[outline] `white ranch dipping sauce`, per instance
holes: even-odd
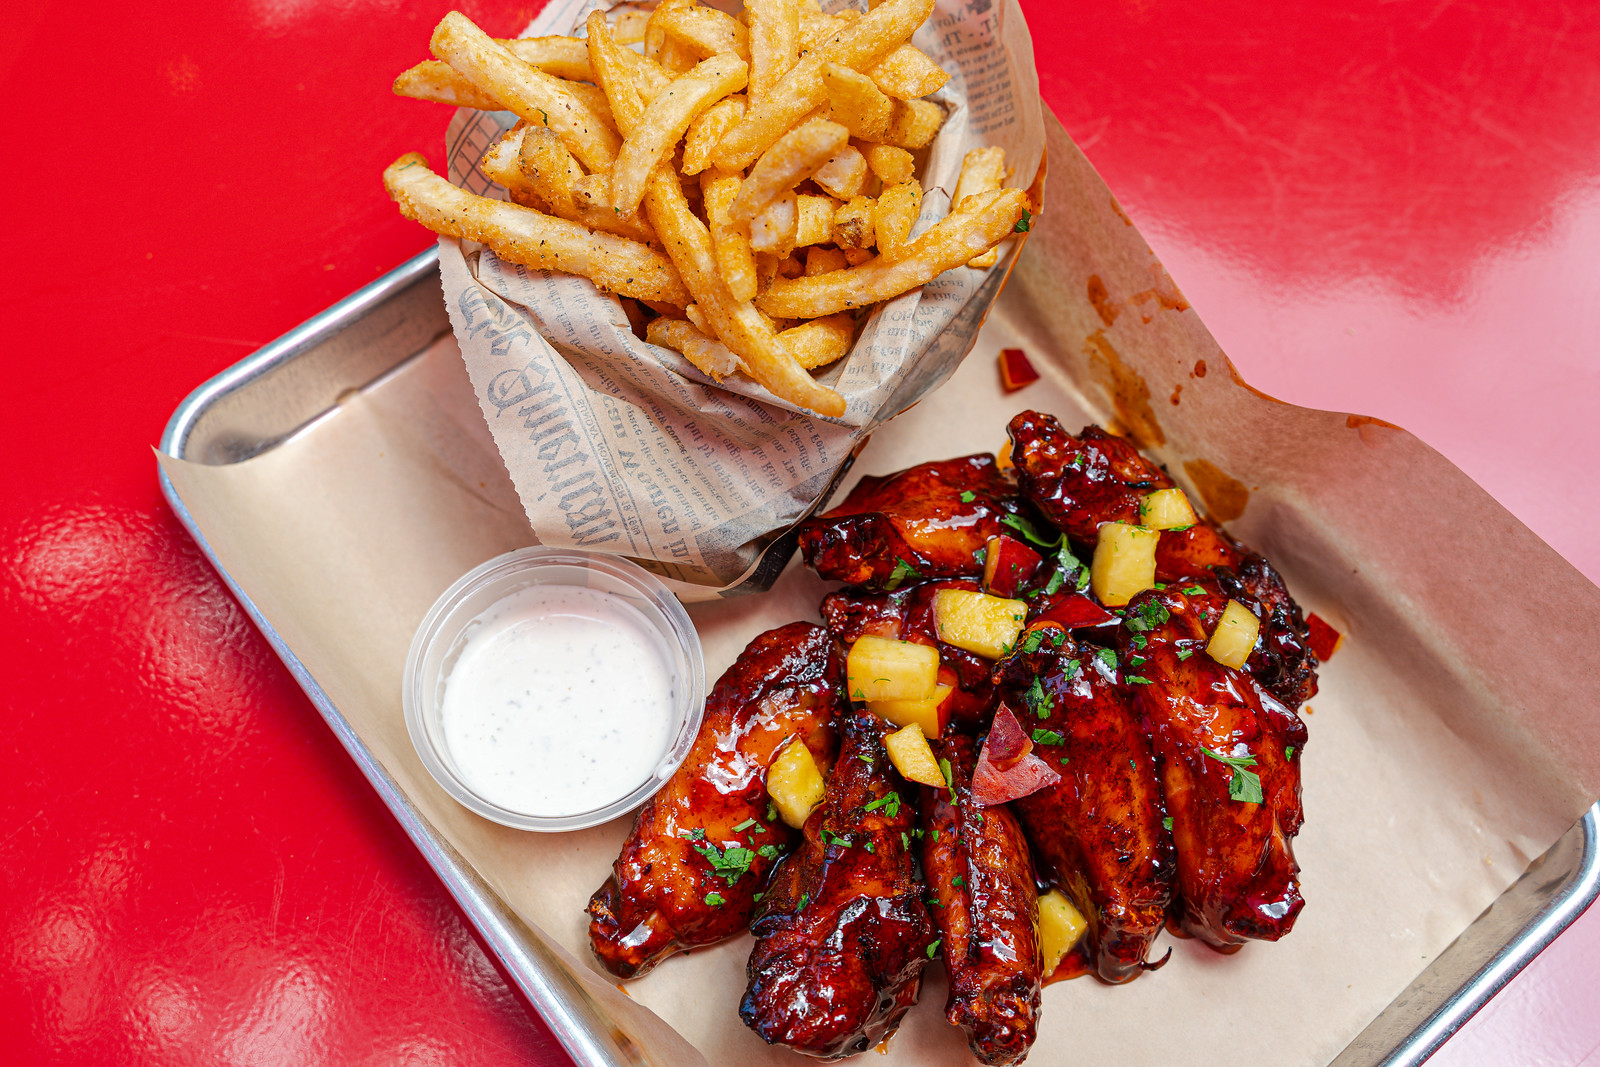
[[[448,750],[465,784],[485,799],[523,815],[556,816],[589,812],[623,797],[651,776],[668,748],[674,717],[671,672],[659,636],[640,612],[623,599],[595,589],[562,586],[532,586],[505,597],[479,617],[444,684],[441,722]]]

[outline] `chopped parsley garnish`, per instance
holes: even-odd
[[[679,836],[687,840],[696,841],[705,839],[705,830],[702,828],[693,828],[679,831]]]
[[[935,940],[927,946],[926,953],[928,960],[934,958],[942,942],[942,938]]]
[[[949,801],[953,806],[957,801],[957,797],[953,782],[953,774],[950,762],[947,758],[942,757],[937,761],[949,791]],[[936,828],[934,833],[936,841],[938,838],[938,832]]]
[[[1286,745],[1284,751],[1286,760],[1292,759],[1296,747],[1292,745]]]
[[[1169,610],[1158,600],[1152,599],[1146,601],[1129,613],[1124,622],[1125,627],[1136,633],[1147,631],[1167,622],[1170,617]]]
[[[861,702],[865,702],[864,691],[859,686],[851,696],[854,701]]]
[[[965,887],[964,876],[957,875],[951,879],[951,885],[958,887]]]
[[[1020,219],[1014,224],[1014,232],[1021,233],[1027,233],[1031,228],[1031,223],[1032,213],[1024,208]]]
[[[938,828],[933,828],[932,833],[932,838],[936,843],[939,839],[940,832]],[[941,769],[946,771],[946,779],[949,780],[949,775],[947,769],[948,765],[946,761],[940,761],[945,764]]]
[[[1007,513],[1001,516],[1001,523],[1019,532],[1026,541],[1045,549],[1052,549],[1064,543],[1064,538],[1059,532],[1052,538],[1048,538],[1042,533],[1028,520],[1019,515]]]
[[[1045,638],[1044,630],[1035,629],[1028,632],[1021,645],[1020,653],[1027,654],[1037,651]]]
[[[1147,662],[1146,657],[1138,655],[1134,655],[1129,657],[1128,663],[1131,668],[1138,668]]]
[[[1153,583],[1153,588],[1158,591],[1164,591],[1168,586],[1164,583],[1158,581]]]
[[[1065,630],[1057,630],[1053,634],[1051,638],[1052,646],[1057,649],[1061,648],[1065,641],[1067,634]]]
[[[720,906],[724,904],[725,900],[719,892],[710,892],[705,896],[704,901],[707,905],[716,906]]]
[[[898,815],[902,802],[897,792],[892,791],[884,796],[865,805],[863,811],[870,812],[883,808],[885,815],[892,818]]]
[[[1071,576],[1076,575],[1075,591],[1081,592],[1088,584],[1088,569],[1072,554],[1068,540],[1062,536],[1056,556],[1056,568],[1052,573],[1045,587],[1045,594],[1054,594]]]
[[[1081,664],[1079,660],[1074,658],[1067,661],[1063,668],[1065,678],[1069,680],[1077,675],[1081,668]]]
[[[752,895],[752,900],[754,903],[758,903],[764,898],[765,894],[764,892],[758,892]]]
[[[1129,644],[1132,649],[1143,649],[1148,645],[1148,640],[1144,634],[1136,633],[1129,638]]]
[[[1041,728],[1037,728],[1032,731],[1032,739],[1035,744],[1050,746],[1060,746],[1064,741],[1064,735],[1060,732]]]
[[[865,753],[858,753],[856,758],[860,761],[870,766],[874,760],[873,754],[864,752]]]
[[[1185,660],[1191,657],[1194,653],[1193,649],[1184,648],[1177,651],[1176,655],[1179,661]]]
[[[1227,756],[1202,746],[1202,751],[1212,758],[1232,768],[1229,786],[1230,799],[1247,803],[1262,803],[1264,798],[1259,775],[1253,769],[1256,765],[1256,757],[1251,754],[1240,756]]]
[[[713,877],[722,877],[731,887],[747,871],[756,854],[753,850],[737,846],[721,849],[711,843],[694,844],[695,851],[699,853],[711,864]]]
[[[760,847],[757,851],[759,855],[766,859],[771,860],[777,858],[780,854],[780,850],[778,846],[769,844]]]
[[[971,503],[976,499],[976,495],[971,491],[963,491],[960,495],[960,501],[963,503]]]
[[[801,910],[805,908],[810,901],[809,892],[804,892],[801,897],[798,904],[797,910]]]
[[[872,840],[865,841],[863,846],[868,853],[875,853],[875,844]]]
[[[910,841],[909,836],[906,831],[902,831],[901,834],[903,848],[909,852],[910,847]]]
[[[748,818],[731,828],[733,832],[741,832],[757,825],[757,820],[753,818]]]
[[[1033,680],[1031,685],[1024,695],[1024,701],[1027,706],[1040,719],[1048,718],[1051,709],[1050,700],[1043,687],[1040,679],[1036,676]]]
[[[777,812],[774,804],[770,800],[767,805],[765,818],[769,822],[775,821],[777,817]]]
[[[891,591],[895,589],[909,577],[913,578],[920,577],[919,572],[909,563],[902,558],[897,557],[894,567],[884,585],[885,590]]]
[[[1191,585],[1182,588],[1182,592],[1190,596],[1205,595],[1205,589],[1197,585]]]
[[[1111,670],[1116,670],[1118,666],[1118,662],[1116,654],[1114,650],[1107,648],[1096,649],[1095,656],[1106,667]]]
[[[1125,674],[1123,678],[1125,683],[1146,685],[1151,684],[1151,680],[1138,675],[1129,675]]]
[[[1162,822],[1164,829],[1170,832],[1173,826],[1173,821],[1172,817],[1168,816],[1163,818]]]

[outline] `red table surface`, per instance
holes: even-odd
[[[195,385],[426,246],[432,238],[395,214],[377,176],[403,150],[439,153],[447,109],[390,96],[391,76],[422,57],[444,0],[173,0],[92,7],[35,0],[0,11],[0,68],[6,121],[3,436],[8,488],[0,497],[0,677],[5,678],[0,824],[0,1044],[5,1062],[75,1064],[564,1064],[564,1054],[487,958],[463,918],[162,502],[150,451],[171,411]],[[1600,449],[1600,121],[1600,18],[1592,4],[1165,0],[1030,3],[1044,93],[1252,384],[1292,402],[1377,415],[1410,428],[1451,457],[1592,578],[1600,575],[1593,459]],[[1600,915],[1583,918],[1435,1058],[1442,1064],[1600,1062],[1600,983],[1582,959],[1600,945]],[[473,0],[465,10],[497,35],[518,32],[538,3]]]

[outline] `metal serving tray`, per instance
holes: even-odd
[[[227,465],[268,451],[335,408],[341,396],[375,382],[418,354],[451,329],[437,283],[437,250],[429,250],[316,316],[197,388],[173,413],[159,447],[173,457],[209,465]],[[1600,895],[1600,807],[1598,803],[1465,931],[1334,1060],[1334,1067],[1420,1064]],[[216,560],[168,478],[161,475],[162,490],[177,516],[186,526],[516,984],[539,1011],[573,1059],[583,1067],[620,1067],[641,1062],[638,1049],[620,1036],[551,953],[420,814],[355,733],[348,721]]]

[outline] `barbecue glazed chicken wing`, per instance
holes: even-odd
[[[972,796],[971,781],[978,754],[976,743],[965,735],[956,735],[934,747],[951,767],[951,788],[921,788],[922,855],[925,874],[931,894],[932,914],[941,942],[949,983],[946,1017],[967,1034],[970,1050],[983,1064],[998,1065],[1020,1064],[1035,1040],[1042,974],[1036,931],[1038,904],[1031,859],[1021,827],[1007,805],[980,807]]]
[[[908,844],[914,824],[915,797],[891,765],[881,741],[881,725],[875,717],[861,712],[840,721],[841,746],[824,798],[805,824],[802,843],[777,867],[752,930],[757,939],[748,964],[748,987],[739,1009],[742,1020],[766,1041],[829,1060],[870,1049],[892,1033],[917,997],[934,936]]]
[[[1117,648],[1128,676],[1147,682],[1133,687],[1135,706],[1147,726],[1155,754],[1176,846],[1181,929],[1226,952],[1251,939],[1276,940],[1290,931],[1303,903],[1290,841],[1302,823],[1299,762],[1307,731],[1298,716],[1262,688],[1249,673],[1218,664],[1204,650],[1226,603],[1222,597],[1207,593],[1190,594],[1171,586],[1141,593],[1130,602],[1126,616],[1142,629],[1120,629]]]
[[[1091,425],[1074,438],[1051,416],[1025,410],[1009,423],[1019,487],[1024,497],[1081,548],[1091,554],[1100,524],[1107,522],[1140,523],[1140,503],[1149,492],[1173,487],[1173,481],[1130,443]],[[1261,638],[1246,667],[1279,700],[1294,710],[1316,693],[1316,661],[1302,614],[1279,575],[1264,558],[1232,540],[1216,525],[1204,519],[1186,529],[1162,531],[1158,545],[1156,579],[1166,584],[1189,580],[1216,581],[1225,595],[1254,608],[1261,619]]]
[[[893,589],[913,579],[979,577],[984,569],[979,553],[989,537],[1003,532],[1002,517],[1015,507],[1016,487],[990,453],[922,464],[885,477],[864,476],[837,508],[799,524],[799,546],[805,562],[823,577],[876,589]]]
[[[843,705],[844,671],[834,638],[819,625],[796,623],[758,635],[717,683],[707,701],[700,733],[692,750],[670,781],[642,808],[606,883],[595,892],[589,904],[591,945],[601,964],[623,979],[639,976],[676,951],[711,944],[744,931],[755,908],[754,900],[774,863],[789,847],[795,835],[780,819],[769,819],[764,775],[777,750],[791,739],[806,745],[821,768],[831,766],[837,745],[833,723]]]
[[[1112,651],[1076,642],[1063,628],[1048,622],[1030,627],[1013,653],[995,668],[1003,705],[1036,732],[1032,751],[1061,776],[1060,781],[1014,802],[1043,874],[1071,897],[1088,922],[1089,961],[1103,981],[1129,982],[1143,971],[1151,945],[1164,926],[1177,872],[1171,836],[1162,823],[1166,813],[1151,746],[1124,686]]]
[[[972,731],[985,727],[993,713],[996,696],[990,677],[992,664],[982,656],[938,641],[933,602],[939,589],[979,590],[976,582],[958,580],[923,583],[889,592],[869,592],[858,588],[840,590],[825,597],[819,610],[831,633],[848,648],[863,635],[937,646],[940,653],[939,683],[953,688],[943,707],[952,721]]]

